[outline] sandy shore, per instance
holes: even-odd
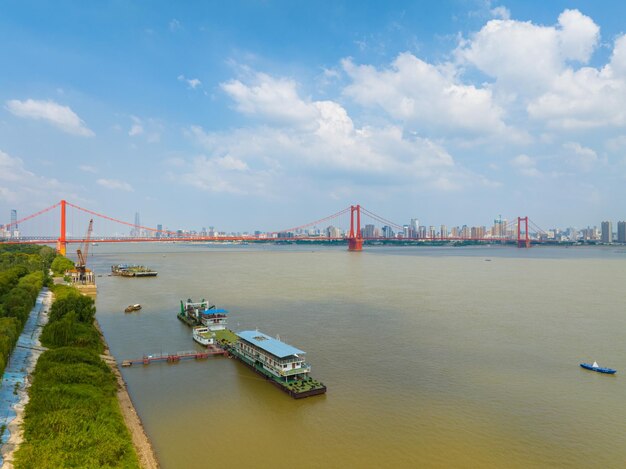
[[[132,441],[138,456],[141,467],[145,469],[157,469],[159,465],[152,446],[145,432],[144,428],[128,393],[126,385],[121,375],[119,368],[115,359],[110,353],[102,332],[96,320],[96,324],[105,345],[105,350],[101,358],[105,361],[112,371],[116,378],[118,386],[117,396],[123,418],[126,425],[131,435]]]

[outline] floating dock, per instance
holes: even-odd
[[[161,353],[145,355],[141,358],[124,360],[122,362],[122,367],[129,367],[133,365],[148,365],[154,362],[176,363],[182,360],[196,359],[194,360],[206,359],[210,356],[220,355],[227,356],[228,352],[220,347],[214,346],[208,346],[205,351],[183,351],[172,353]]]

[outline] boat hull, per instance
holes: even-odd
[[[581,367],[588,370],[595,371],[600,373],[609,374],[615,374],[617,370],[603,367],[594,367],[593,365],[585,363],[581,363],[580,366]]]

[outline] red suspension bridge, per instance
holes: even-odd
[[[26,243],[56,245],[57,251],[65,255],[68,244],[82,244],[87,242],[110,243],[155,242],[220,242],[315,241],[347,241],[349,251],[361,251],[365,242],[383,241],[388,242],[450,242],[461,241],[492,242],[515,244],[519,247],[530,247],[531,243],[541,242],[547,234],[527,217],[517,217],[510,221],[495,219],[493,228],[475,227],[453,228],[450,233],[443,225],[437,233],[432,226],[427,232],[423,226],[419,231],[416,226],[398,224],[376,214],[359,205],[353,205],[326,217],[294,227],[278,231],[252,234],[229,234],[203,231],[199,233],[149,227],[125,221],[62,200],[53,205],[28,216],[0,226],[0,242],[14,244]],[[94,230],[90,240],[84,233],[85,227],[95,218]],[[535,236],[531,241],[530,226],[534,229]]]

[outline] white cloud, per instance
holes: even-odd
[[[70,107],[61,105],[51,100],[43,101],[28,99],[24,101],[14,100],[7,101],[6,106],[11,113],[19,117],[46,121],[54,126],[67,133],[75,135],[91,137],[95,135],[93,131],[86,127],[84,123],[77,114],[72,111]]]
[[[93,166],[87,165],[80,165],[79,168],[82,171],[95,174],[98,172],[97,168]]]
[[[574,142],[567,142],[562,145],[563,149],[567,152],[566,155],[565,161],[570,165],[581,171],[586,172],[592,170],[598,161],[598,157],[596,152],[593,149],[584,147],[580,143]]]
[[[128,183],[122,181],[111,179],[100,178],[95,182],[99,185],[108,189],[115,190],[119,190],[131,192],[133,191],[133,187]]]
[[[135,116],[131,116],[131,119],[133,122],[130,129],[128,133],[129,136],[134,136],[141,135],[144,131],[144,130],[141,119]]]
[[[569,68],[554,78],[552,88],[529,102],[528,107],[528,114],[533,118],[546,121],[551,127],[569,130],[574,129],[596,128],[606,126],[626,126],[626,110],[622,104],[626,99],[626,47],[626,41],[625,36],[620,36],[615,42],[611,61],[601,69],[586,67],[576,70]]]
[[[195,89],[203,84],[202,83],[199,79],[196,78],[188,79],[183,75],[179,75],[177,78],[179,81],[184,82],[188,84],[189,88],[194,89]]]
[[[486,74],[494,78],[499,85],[511,91],[536,94],[550,87],[554,78],[564,70],[567,61],[571,60],[586,63],[597,46],[599,39],[599,29],[592,19],[575,10],[566,10],[558,17],[558,24],[554,26],[542,26],[531,23],[506,19],[490,21],[467,41],[463,41],[456,52],[457,58],[463,63],[471,64]]]
[[[290,79],[282,78],[275,78],[263,73],[256,73],[250,85],[245,84],[238,80],[231,80],[221,84],[221,88],[235,101],[237,111],[248,115],[262,117],[273,121],[293,124],[311,122],[318,113],[310,101],[305,101],[298,95],[296,82]]]
[[[536,168],[536,159],[524,154],[520,154],[511,160],[510,162],[513,167],[516,168],[521,175],[529,177],[541,177],[544,175]]]
[[[492,8],[490,11],[491,15],[495,18],[506,20],[510,19],[510,13],[509,9],[503,6],[499,6]]]
[[[20,205],[26,204],[30,207],[39,208],[47,206],[62,198],[67,198],[73,200],[79,200],[71,184],[61,184],[58,180],[38,175],[27,169],[24,163],[20,158],[14,157],[0,150],[0,204],[20,202]]]
[[[402,53],[394,60],[389,68],[380,70],[368,65],[357,66],[350,60],[343,60],[344,69],[353,82],[343,91],[360,104],[366,106],[376,106],[385,110],[391,116],[406,123],[451,130],[484,133],[501,133],[507,128],[503,120],[504,110],[493,102],[492,90],[459,83],[455,75],[455,71],[448,66],[435,66],[423,61],[409,53]]]

